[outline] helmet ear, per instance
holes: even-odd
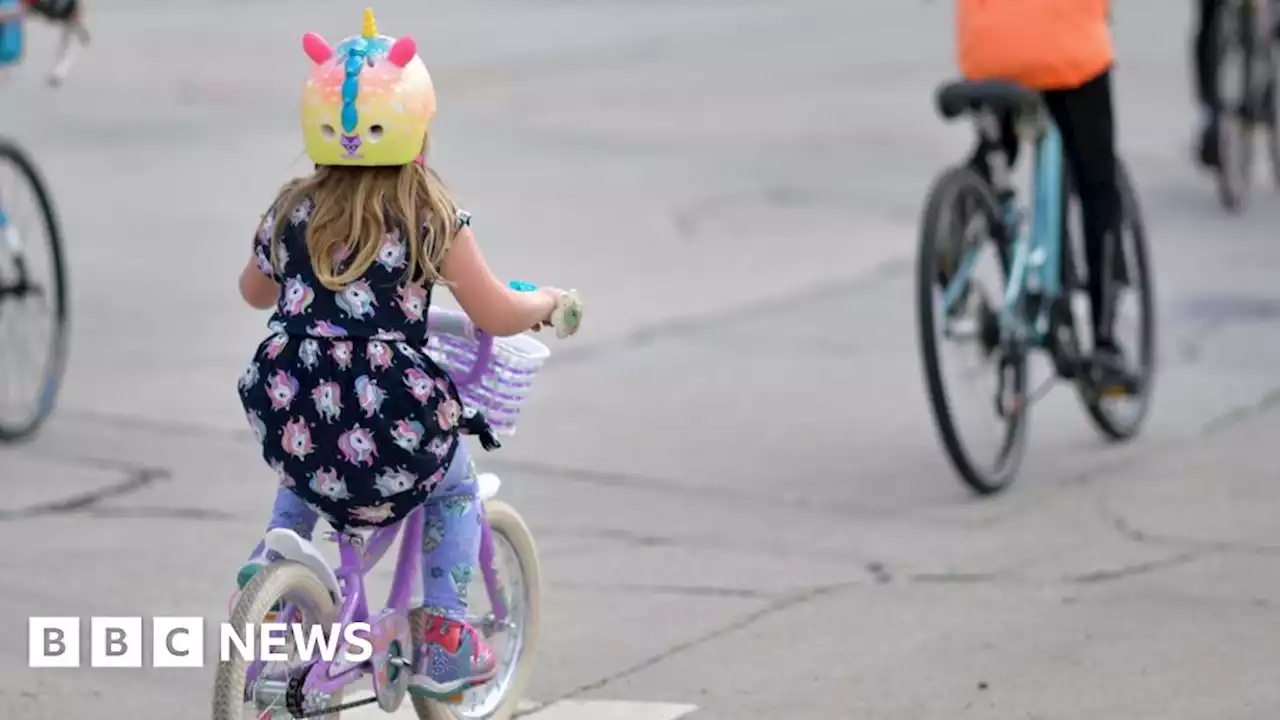
[[[412,38],[407,36],[404,36],[397,39],[388,52],[388,60],[397,66],[402,68],[411,62],[416,55],[416,44]]]
[[[333,50],[324,38],[317,34],[308,32],[303,36],[302,41],[304,51],[313,62],[318,65],[326,62],[333,57]]]

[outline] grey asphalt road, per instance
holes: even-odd
[[[1035,408],[1029,457],[1016,487],[994,500],[971,499],[944,461],[926,410],[914,340],[911,266],[923,193],[936,172],[966,150],[970,129],[934,118],[930,92],[952,72],[951,5],[890,0],[383,1],[377,9],[384,30],[416,33],[442,98],[433,161],[466,202],[492,264],[506,276],[578,288],[591,302],[583,335],[555,346],[518,436],[485,461],[537,534],[547,580],[535,701],[610,699],[695,704],[697,718],[1262,720],[1280,713],[1280,491],[1276,485],[1280,344],[1279,199],[1264,179],[1246,216],[1227,217],[1190,161],[1189,2],[1130,0],[1115,7],[1120,136],[1146,212],[1158,281],[1162,372],[1152,419],[1137,443],[1109,448],[1091,431],[1070,392],[1060,389]],[[116,2],[90,2],[94,44],[64,89],[53,93],[32,70],[4,86],[0,130],[30,148],[53,186],[66,227],[74,312],[72,357],[58,415],[34,443],[0,450],[0,540],[9,551],[0,580],[0,717],[36,720],[77,717],[205,718],[213,670],[26,670],[28,615],[223,615],[234,571],[264,526],[274,484],[257,457],[232,388],[266,321],[240,304],[234,286],[254,223],[278,184],[302,168],[295,112],[305,29],[337,36],[357,31],[361,5],[326,1]],[[49,33],[33,33],[33,65],[52,54]]]

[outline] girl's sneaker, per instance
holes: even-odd
[[[424,616],[426,625],[408,688],[409,694],[437,699],[446,699],[457,695],[475,686],[484,684],[497,675],[497,662],[493,653],[478,631],[470,625],[426,612]]]
[[[228,613],[232,613],[244,589],[251,580],[268,564],[268,560],[262,556],[253,558],[239,569],[237,576],[237,589],[230,598],[228,609]],[[277,602],[271,609],[271,613],[276,613],[283,609],[283,603]],[[273,615],[270,619],[274,619]]]

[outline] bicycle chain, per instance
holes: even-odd
[[[299,719],[323,716],[341,712],[377,702],[377,697],[373,696],[359,700],[310,711],[304,710],[305,697],[303,693],[307,673],[303,672],[292,677],[288,684],[285,696],[287,709],[291,717]]]

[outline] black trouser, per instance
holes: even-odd
[[[1118,185],[1110,69],[1077,88],[1043,92],[1044,101],[1061,135],[1064,155],[1073,176],[1083,215],[1085,257],[1094,335],[1099,342],[1108,343],[1112,340],[1113,298],[1104,297],[1103,268],[1104,251],[1119,253],[1118,233],[1122,212]],[[1006,118],[1003,124],[1003,143],[1011,168],[1017,158],[1018,146],[1011,119]],[[984,157],[986,148],[980,148],[974,160]]]
[[[1200,103],[1211,110],[1216,117],[1220,104],[1216,63],[1214,56],[1214,45],[1219,19],[1218,8],[1223,0],[1199,0],[1196,30],[1193,43],[1193,61],[1197,98]]]
[[[71,19],[78,9],[78,0],[38,0],[31,6],[31,10],[49,20],[56,21],[65,21]]]

